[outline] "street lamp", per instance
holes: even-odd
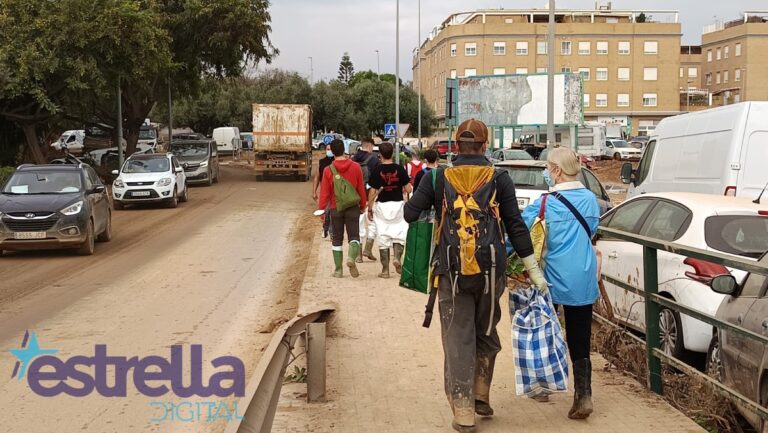
[[[310,86],[313,82],[313,57],[309,56],[308,58],[310,62]]]
[[[396,164],[400,164],[400,146],[399,135],[400,111],[399,70],[399,48],[400,44],[399,35],[399,0],[396,0],[396,59],[395,82],[395,128],[396,136],[395,138]]]
[[[422,93],[421,84],[421,71],[420,67],[421,53],[421,0],[418,0],[418,37],[417,56],[418,85],[417,83],[418,91],[417,95],[418,99],[418,133],[419,147],[421,150],[422,144],[422,110],[421,91]]]
[[[375,51],[377,55],[377,74],[379,77],[379,81],[380,79],[380,55],[379,57],[380,52],[377,48]]]
[[[690,112],[690,94],[691,86],[690,86],[693,82],[694,81],[690,79],[687,81],[686,96],[687,101],[686,108],[686,112]]]

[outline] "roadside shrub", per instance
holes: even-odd
[[[4,185],[5,182],[11,175],[15,170],[15,167],[0,167],[0,186]]]

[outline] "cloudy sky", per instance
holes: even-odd
[[[336,77],[340,59],[344,52],[349,52],[356,70],[377,70],[377,49],[380,53],[380,65],[382,73],[395,73],[395,0],[271,0],[272,42],[282,52],[271,66],[297,71],[309,78],[310,72],[309,56],[313,57],[314,81]],[[726,21],[739,18],[744,10],[767,10],[768,4],[765,0],[613,0],[613,9],[675,9],[680,11],[684,44],[699,44],[702,27],[717,20]],[[452,13],[484,8],[544,8],[547,0],[421,0],[422,12],[422,39]],[[400,71],[405,79],[411,79],[411,52],[418,44],[417,0],[400,0]],[[594,8],[595,0],[557,0],[557,8]]]

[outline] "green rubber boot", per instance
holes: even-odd
[[[333,254],[335,269],[332,276],[336,278],[343,278],[343,252],[333,250]]]
[[[389,278],[390,276],[389,270],[390,254],[390,249],[380,249],[380,256],[382,265],[382,269],[381,273],[377,276],[380,278]]]
[[[347,261],[347,267],[349,268],[350,274],[353,278],[357,278],[359,276],[359,272],[356,266],[356,260],[361,257],[361,246],[359,241],[351,241],[349,245],[349,251]]]

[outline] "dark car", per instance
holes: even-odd
[[[213,183],[219,181],[219,161],[217,153],[217,147],[214,141],[210,140],[181,140],[173,142],[170,150],[175,155],[185,172],[188,184],[203,183],[209,186]]]
[[[0,190],[0,254],[5,250],[59,249],[68,248],[76,249],[82,255],[94,254],[95,241],[110,241],[112,236],[111,219],[112,207],[105,187],[91,166],[84,164],[57,164],[53,165],[22,165],[11,176]]]

